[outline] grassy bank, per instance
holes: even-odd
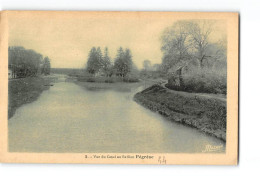
[[[14,114],[17,108],[18,108],[24,104],[29,103],[36,100],[42,92],[43,91],[49,89],[49,85],[52,79],[49,77],[26,77],[28,78],[14,79],[9,80],[8,85],[8,119],[10,119]]]
[[[143,86],[143,88],[146,88],[158,83],[162,82],[162,79],[139,80],[138,82],[115,82],[111,83],[105,82],[93,82],[79,81],[79,80],[72,77],[68,78],[68,80],[70,80],[74,82],[74,83],[83,87],[89,90],[110,90],[123,91],[127,91],[136,90],[138,87]]]
[[[77,77],[77,80],[81,82],[89,82],[106,83],[110,83],[125,82],[130,83],[139,82],[139,79],[136,77],[131,75],[123,77],[115,76],[108,77],[102,76],[85,75],[81,75]]]
[[[88,82],[74,81],[76,84],[81,86],[89,90],[108,90],[125,91],[130,91],[139,87],[143,84],[142,82],[132,83],[118,82],[114,83],[110,83],[94,82]]]
[[[174,91],[170,90],[159,85],[154,85],[138,93],[134,96],[134,100],[140,104],[155,112],[157,112],[166,117],[177,122],[185,124],[196,128],[204,132],[214,136],[221,139],[225,141],[226,139],[226,101],[212,97],[211,98],[203,96],[196,94]]]

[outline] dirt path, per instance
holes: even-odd
[[[208,98],[212,98],[217,99],[222,101],[226,101],[226,96],[222,94],[215,94],[199,93],[191,93],[182,91],[178,91],[170,89],[165,86],[167,83],[166,81],[160,84],[162,86],[171,92],[177,92],[181,94],[192,94],[194,95],[203,97]]]

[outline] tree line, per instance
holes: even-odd
[[[174,23],[174,24],[164,30],[161,36],[161,50],[163,55],[161,64],[153,64],[148,60],[143,60],[143,68],[140,72],[140,77],[147,78],[161,78],[168,79],[166,87],[177,90],[192,92],[221,93],[226,95],[227,67],[227,37],[225,31],[218,31],[217,27],[221,27],[219,22],[218,25],[216,20],[181,20]]]
[[[210,39],[216,34],[214,30],[214,20],[182,20],[177,22],[176,22],[170,27],[165,30],[161,38],[162,44],[161,49],[163,53],[162,65],[162,69],[166,71],[173,67],[179,67],[184,65],[190,62],[192,62],[198,66],[197,69],[209,68],[213,68],[218,63],[222,61],[226,62],[227,42],[225,34],[217,41],[214,42]]]
[[[226,66],[227,50],[227,40],[225,34],[219,36],[219,40],[213,41],[212,38],[216,35],[221,35],[214,30],[214,20],[181,20],[176,22],[171,26],[165,29],[162,34],[161,39],[161,50],[163,54],[162,60],[162,64],[156,64],[152,65],[151,61],[147,60],[143,61],[143,72],[159,71],[165,74],[176,71],[181,68],[187,65],[193,65],[193,69],[202,70],[209,69],[214,70],[218,69],[222,70],[226,69],[225,64]]]
[[[104,55],[102,52],[100,48],[101,47],[92,47],[89,53],[89,54],[86,66],[86,71],[91,74],[95,76],[100,75],[108,77],[110,77],[114,75],[122,77],[126,77],[135,67],[132,60],[132,56],[131,52],[129,48],[124,49],[121,47],[118,49],[116,57],[113,63],[109,54],[107,46],[104,50]]]
[[[19,78],[24,77],[35,76],[39,74],[42,74],[46,75],[50,74],[51,65],[50,60],[47,56],[43,58],[42,54],[36,52],[36,51],[29,49],[25,49],[24,47],[18,46],[10,46],[8,49],[8,67],[11,71],[11,77],[14,78]]]
[[[165,30],[162,35],[161,38],[162,45],[161,50],[163,54],[162,63],[160,67],[161,71],[168,75],[168,87],[177,90],[196,92],[219,93],[226,93],[227,59],[227,38],[225,32],[223,34],[216,30],[216,20],[182,20],[176,22]]]

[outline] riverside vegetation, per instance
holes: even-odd
[[[174,121],[194,127],[202,131],[221,139],[225,141],[226,139],[226,101],[212,97],[206,97],[195,94],[175,91],[168,90],[168,89],[160,85],[154,85],[138,93],[134,97],[135,101],[151,110],[160,114]]]
[[[8,90],[8,118],[11,118],[14,114],[17,108],[21,107],[24,104],[32,102],[36,100],[43,91],[49,89],[49,86],[52,81],[50,78],[46,77],[27,77],[29,78],[24,78],[11,80],[9,81]]]
[[[156,69],[160,70],[162,77],[168,79],[168,83],[161,85],[155,85],[139,93],[134,96],[135,101],[153,111],[157,112],[170,119],[196,128],[221,139],[226,141],[226,114],[227,66],[226,62],[227,58],[227,41],[225,33],[216,40],[217,30],[215,30],[214,21],[208,20],[182,20],[176,22],[165,30],[161,37],[162,44],[161,49],[163,54],[162,63]],[[145,70],[154,70],[148,60],[144,65]],[[208,93],[203,96],[197,93]],[[154,73],[149,75],[155,75]]]
[[[29,103],[36,100],[43,91],[48,89],[50,84],[51,80],[50,78],[45,76],[50,74],[50,60],[47,56],[43,58],[41,54],[33,50],[29,50],[19,46],[13,46],[8,48],[8,62],[9,62],[8,66],[10,71],[8,77],[10,78],[8,82],[8,118],[11,118],[14,114],[17,108],[18,108],[24,104]]]
[[[43,75],[56,74],[65,74],[69,76],[72,81],[79,85],[88,89],[95,89],[102,90],[115,88],[123,90],[144,85],[148,82],[150,86],[153,81],[156,84],[138,93],[134,97],[135,101],[153,111],[157,112],[170,119],[191,126],[226,141],[226,93],[227,86],[226,82],[227,70],[226,64],[227,54],[227,41],[225,33],[216,40],[214,26],[214,21],[206,20],[184,20],[176,22],[162,33],[161,40],[161,50],[163,55],[161,64],[153,64],[148,60],[143,60],[143,67],[140,71],[133,61],[130,49],[119,47],[116,57],[113,59],[109,56],[109,52],[106,46],[103,53],[100,47],[92,47],[87,57],[86,64],[83,69],[50,68],[50,59],[32,50],[27,50],[22,47],[9,47],[9,67],[12,71],[11,75],[12,79],[9,80],[9,118],[13,115],[14,111],[23,104],[36,100],[40,93],[44,90],[48,89],[48,85],[53,80]],[[206,96],[199,94],[203,92]]]

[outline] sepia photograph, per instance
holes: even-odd
[[[56,163],[78,162],[97,163],[178,164],[178,160],[182,164],[210,163],[219,164],[237,164],[238,120],[238,17],[238,13],[154,12],[91,12],[3,11],[1,15],[1,28],[7,35],[1,38],[1,51],[5,50],[6,66],[4,79],[8,82],[6,99],[5,116],[0,117],[5,120],[2,138],[6,143],[1,150],[3,160],[9,162],[16,161],[14,156],[23,155],[17,162],[51,162],[48,156],[64,155],[52,161]],[[46,159],[36,159],[37,154],[41,156],[45,155]]]

